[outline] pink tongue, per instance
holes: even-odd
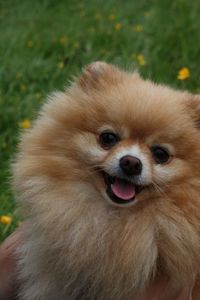
[[[117,178],[116,178],[114,183],[111,185],[112,191],[117,197],[122,199],[125,200],[129,200],[135,196],[135,186],[131,183],[127,181]]]

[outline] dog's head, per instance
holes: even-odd
[[[178,91],[141,79],[137,73],[126,73],[108,64],[97,62],[86,68],[81,76],[70,91],[71,100],[78,108],[71,113],[71,125],[75,131],[71,139],[72,149],[76,149],[76,160],[80,162],[80,172],[89,175],[90,182],[94,182],[103,196],[109,203],[119,206],[130,206],[144,200],[151,200],[159,198],[173,198],[182,203],[183,193],[189,194],[188,189],[198,185],[200,170],[199,166],[200,152],[199,112],[199,98],[188,93]],[[177,195],[181,189],[180,197]]]
[[[200,192],[200,126],[199,97],[144,80],[136,73],[128,73],[106,63],[97,62],[88,66],[66,92],[53,94],[44,106],[42,113],[31,129],[23,137],[19,156],[14,169],[14,183],[29,213],[36,216],[43,228],[47,229],[52,239],[60,237],[60,244],[64,243],[66,238],[65,233],[70,230],[72,224],[78,225],[68,235],[78,234],[76,238],[71,240],[70,245],[75,244],[72,252],[79,256],[77,242],[91,255],[105,252],[95,246],[99,239],[105,239],[104,244],[114,248],[117,253],[111,262],[112,266],[109,270],[121,263],[121,267],[133,268],[139,283],[145,272],[148,279],[159,258],[167,273],[178,278],[188,276],[194,269],[199,256]],[[110,212],[119,213],[122,217],[116,220],[108,217]],[[93,234],[88,240],[88,228],[94,228]],[[130,287],[133,281],[130,275]],[[90,250],[88,244],[91,239]],[[115,275],[113,270],[111,278]],[[110,252],[104,255],[110,256]]]
[[[182,204],[184,191],[190,199],[189,190],[200,186],[200,171],[199,164],[200,156],[199,101],[198,96],[194,96],[186,92],[182,92],[141,79],[137,73],[128,73],[106,63],[97,62],[86,67],[81,75],[66,93],[55,93],[44,107],[42,115],[23,143],[23,150],[27,150],[32,158],[36,158],[36,163],[31,166],[38,172],[65,183],[67,179],[86,182],[94,186],[103,195],[103,199],[111,204],[127,207],[142,201],[160,198],[174,198]]]

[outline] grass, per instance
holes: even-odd
[[[17,225],[19,221],[14,198],[9,184],[10,172],[9,166],[14,156],[20,131],[24,130],[21,124],[24,119],[34,119],[47,94],[56,89],[62,89],[74,74],[78,74],[83,66],[91,61],[102,60],[114,63],[129,69],[137,68],[144,77],[148,77],[158,82],[163,82],[182,89],[187,89],[198,94],[200,90],[199,80],[200,72],[200,36],[199,32],[200,24],[199,12],[200,6],[199,0],[190,1],[186,0],[151,0],[129,1],[119,0],[99,1],[37,0],[33,1],[29,0],[0,0],[0,7],[0,159],[0,216],[7,215],[12,216],[12,223],[7,225],[0,224],[0,240],[4,239]],[[190,78],[181,81],[177,79],[178,71],[183,67],[187,67],[190,72]]]

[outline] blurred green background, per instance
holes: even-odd
[[[166,83],[178,88],[187,89],[195,93],[200,92],[200,85],[199,81],[200,69],[200,0],[163,0],[117,1],[109,0],[105,1],[33,0],[0,0],[0,7],[0,240],[4,239],[20,222],[18,217],[14,199],[9,184],[10,173],[9,167],[15,153],[20,131],[25,130],[31,125],[31,120],[34,119],[47,94],[56,89],[61,89],[68,84],[73,75],[77,75],[85,64],[97,60],[104,60],[129,69],[138,69],[141,74],[158,82]]]

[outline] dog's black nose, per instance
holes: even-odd
[[[120,167],[126,175],[130,176],[133,175],[137,175],[141,174],[142,169],[142,165],[141,161],[137,158],[133,156],[127,155],[120,159]]]

